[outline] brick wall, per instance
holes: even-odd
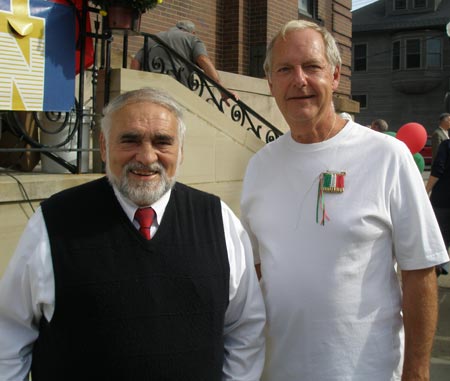
[[[177,21],[183,19],[190,19],[196,24],[197,34],[205,44],[212,60],[219,70],[258,77],[262,77],[263,73],[261,69],[267,44],[285,22],[299,18],[298,9],[298,0],[165,0],[162,4],[143,15],[141,23],[141,32],[156,33],[174,26]],[[338,42],[343,60],[341,82],[337,93],[344,96],[349,96],[351,92],[351,0],[318,0],[317,8],[318,22],[324,25],[334,36]],[[142,36],[129,36],[128,56],[129,60],[143,44]],[[121,55],[122,49],[122,37],[114,34],[113,55]]]
[[[249,10],[250,0],[228,0],[224,1],[223,12],[223,33],[222,37],[223,63],[223,70],[226,71],[248,75],[249,61]]]
[[[269,0],[267,6],[268,10],[267,11],[267,43],[271,40],[273,36],[277,33],[281,26],[287,22],[294,19],[298,19],[298,0]]]
[[[163,30],[166,30],[175,25],[178,20],[188,19],[195,23],[196,27],[196,33],[201,40],[205,43],[210,57],[220,70],[222,68],[221,57],[222,52],[219,39],[222,33],[221,27],[223,23],[221,17],[222,13],[221,6],[222,1],[186,0],[164,0],[163,2],[144,14],[141,21],[141,31],[148,33],[156,33]],[[128,49],[129,57],[133,56],[137,50],[143,46],[143,41],[142,37],[130,36]],[[123,40],[121,35],[114,35],[113,51],[122,52]]]
[[[352,45],[351,41],[352,31],[351,14],[350,10],[351,6],[351,0],[335,0],[332,4],[332,9],[331,24],[328,28],[333,34],[338,44],[342,59],[341,81],[337,92],[338,94],[349,95],[351,94],[351,59]]]

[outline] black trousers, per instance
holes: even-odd
[[[446,247],[448,249],[450,245],[450,208],[439,208],[433,207],[434,210]],[[443,274],[448,274],[448,268],[449,264],[448,262],[445,264],[440,266]]]

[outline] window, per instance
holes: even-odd
[[[394,0],[394,10],[403,10],[407,9],[407,0]]]
[[[298,7],[299,13],[311,15],[311,9],[310,4],[311,6],[311,0],[298,0]]]
[[[418,39],[409,39],[411,40],[406,40],[406,69],[420,68],[421,64],[420,45],[421,47],[420,40]]]
[[[395,41],[396,42],[393,42],[392,65],[392,69],[395,70],[399,70],[400,68],[400,41]]]
[[[264,72],[263,65],[266,49],[266,44],[263,43],[261,44],[250,45],[250,67],[249,65],[250,72],[250,76],[260,78],[264,78],[265,74]]]
[[[441,39],[439,38],[431,38],[427,40],[426,41],[426,66],[429,67],[441,67]]]
[[[360,109],[366,109],[367,107],[367,95],[365,94],[354,94],[353,96],[352,94],[352,99],[355,101],[359,102],[360,106]]]
[[[427,1],[425,0],[414,0],[413,4],[413,8],[415,9],[419,9],[426,8],[426,5]]]
[[[442,69],[443,65],[443,45],[442,38],[436,34],[432,35],[428,33],[418,37],[415,32],[413,37],[409,38],[405,36],[401,38],[397,36],[393,38],[397,39],[392,42],[392,70],[425,69]]]
[[[298,0],[298,12],[305,15],[309,16],[314,19],[317,19],[317,11],[315,3],[316,5],[317,0]]]
[[[353,69],[355,71],[366,71],[367,69],[367,44],[355,44],[354,47],[353,58],[354,56]]]

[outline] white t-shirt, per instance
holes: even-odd
[[[294,141],[289,133],[261,149],[250,161],[244,183],[241,208],[242,219],[252,241],[256,263],[261,262],[262,277],[261,284],[267,312],[267,343],[266,363],[262,381],[301,381],[354,380],[375,381],[400,379],[403,343],[401,308],[401,292],[395,269],[396,261],[402,270],[425,268],[447,261],[448,257],[419,171],[406,145],[393,137],[374,131],[349,121],[341,132],[327,141],[313,144],[301,144]],[[321,221],[321,199],[318,188],[320,174],[328,171],[345,172],[343,193],[322,193],[327,217],[324,226],[316,222],[317,207]]]

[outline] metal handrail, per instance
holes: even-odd
[[[173,49],[156,35],[142,32],[138,33],[144,37],[144,42],[143,67],[148,71],[170,75],[196,93],[201,97],[206,99],[206,101],[215,105],[218,110],[225,114],[223,95],[232,103],[230,110],[230,115],[231,119],[255,134],[260,139],[267,143],[280,137],[283,133],[262,116],[241,100],[236,100],[231,92],[204,73],[204,71],[199,67]],[[188,78],[187,83],[183,83],[183,75],[184,71],[188,71]],[[156,54],[152,54],[152,50],[158,50],[159,49],[164,56]],[[149,48],[149,40],[153,40],[153,44]],[[150,63],[148,60],[149,56],[153,56]],[[177,65],[177,61],[182,63],[182,65]],[[218,91],[220,99],[216,94]],[[264,138],[260,135],[264,134]]]

